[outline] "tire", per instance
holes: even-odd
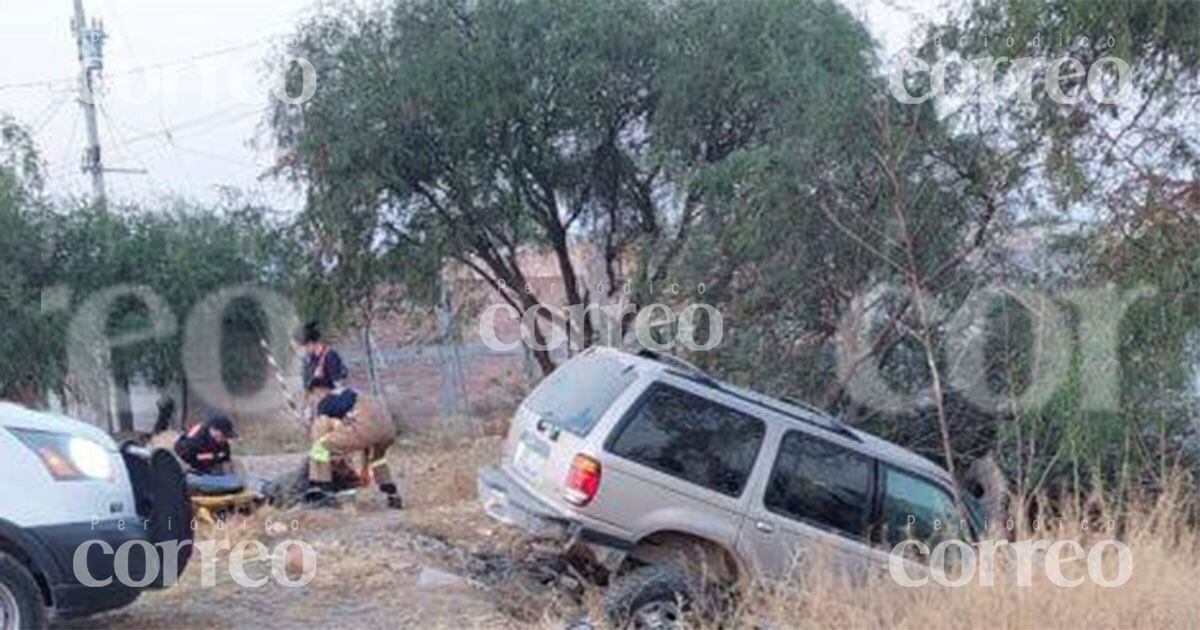
[[[683,619],[689,612],[693,601],[695,589],[690,585],[683,572],[674,567],[665,565],[647,565],[633,570],[613,580],[604,594],[604,608],[612,627],[624,629],[671,629],[687,627]]]
[[[47,612],[43,602],[41,591],[35,579],[24,565],[11,555],[0,551],[0,630],[15,630],[34,629],[41,630],[47,627]]]

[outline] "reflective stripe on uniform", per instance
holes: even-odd
[[[387,461],[386,457],[372,461],[370,464],[370,468],[375,468],[387,465]]]
[[[331,460],[331,453],[328,447],[325,443],[324,438],[314,443],[310,450],[309,456],[314,462],[321,463],[329,463]]]

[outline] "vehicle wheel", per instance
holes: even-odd
[[[688,614],[693,598],[693,589],[682,572],[674,567],[663,565],[648,565],[633,570],[614,580],[606,590],[604,600],[605,610],[610,622],[614,627],[641,630],[660,630],[685,628],[684,617]]]
[[[47,616],[38,584],[24,565],[8,554],[0,552],[0,630],[14,630],[30,628],[41,630],[47,626]]]

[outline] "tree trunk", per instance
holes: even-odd
[[[118,430],[122,433],[132,432],[134,429],[134,418],[132,409],[130,387],[130,380],[128,376],[120,375],[116,381],[116,401],[118,420]]]
[[[372,319],[369,314],[365,319],[363,329],[363,342],[366,358],[372,397],[377,401],[381,401],[381,388],[378,375],[375,356],[372,339]]]
[[[188,419],[190,398],[189,393],[189,386],[188,382],[185,378],[181,384],[181,407],[179,417],[179,428],[186,428]]]

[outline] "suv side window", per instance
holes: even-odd
[[[932,546],[943,540],[958,537],[963,516],[950,494],[940,486],[916,475],[910,474],[885,465],[883,469],[884,494],[881,517],[884,530],[883,539],[892,547],[905,540],[916,539]],[[939,529],[935,529],[934,521],[940,521]]]
[[[765,432],[765,423],[760,419],[724,406],[706,398],[664,384],[655,384],[609,442],[608,450],[618,455],[668,474],[730,496],[739,496],[757,458]]]
[[[871,484],[873,461],[864,455],[800,431],[789,431],[782,439],[777,457],[764,497],[764,505],[770,511],[786,517],[837,530],[851,537],[862,538],[867,534],[871,501]]]

